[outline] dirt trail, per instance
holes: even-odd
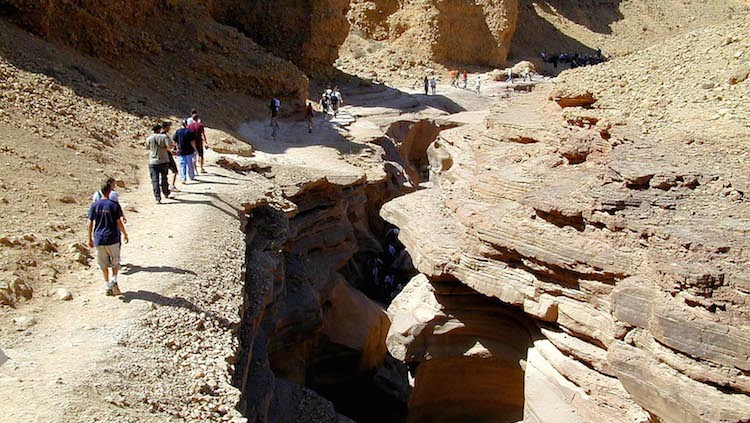
[[[318,115],[312,135],[308,133],[305,121],[286,118],[274,137],[267,121],[249,122],[238,129],[258,150],[252,161],[273,168],[271,175],[233,173],[216,165],[217,153],[208,152],[209,174],[199,176],[200,182],[188,184],[171,200],[155,205],[145,165],[139,174],[140,186],[120,193],[128,218],[129,243],[121,249],[124,266],[119,282],[123,297],[105,297],[99,270],[94,265],[83,271],[65,276],[61,283],[72,291],[74,300],[65,302],[44,299],[19,307],[20,313],[35,317],[37,325],[3,339],[2,349],[11,359],[0,367],[0,414],[3,422],[136,421],[244,421],[233,408],[240,394],[229,382],[237,342],[232,334],[238,323],[244,259],[244,235],[240,232],[239,205],[268,195],[280,187],[288,189],[301,181],[323,177],[333,180],[385,177],[382,159],[368,142],[374,136],[383,136],[383,119],[394,121],[405,113],[436,117],[464,115],[465,123],[479,123],[496,99],[449,87],[436,97],[411,96],[394,89],[352,97],[337,119]],[[495,96],[505,88],[488,84],[487,94]],[[231,160],[250,160],[234,156]]]
[[[124,266],[119,281],[123,297],[105,297],[100,272],[94,266],[70,277],[66,282],[74,297],[73,301],[52,303],[42,311],[40,306],[31,306],[23,312],[34,316],[39,322],[30,329],[4,341],[3,350],[12,359],[0,368],[0,403],[4,422],[59,421],[76,421],[81,411],[100,409],[100,417],[109,414],[119,400],[110,396],[101,375],[117,371],[129,358],[125,346],[138,320],[160,307],[171,305],[178,296],[187,296],[198,288],[213,263],[208,263],[215,255],[202,249],[209,244],[226,244],[227,248],[241,246],[243,237],[239,227],[238,212],[230,204],[235,202],[229,194],[237,191],[237,185],[249,184],[250,179],[224,170],[216,166],[209,166],[209,175],[199,175],[200,182],[187,184],[173,198],[160,205],[155,204],[149,183],[142,183],[135,192],[121,193],[122,203],[137,212],[127,211],[130,243],[123,246],[122,253]],[[230,271],[236,274],[233,297],[227,297],[230,308],[239,306],[241,295],[239,280],[242,260],[229,263]],[[81,395],[82,390],[95,391],[95,395]],[[149,181],[148,175],[143,171],[140,180]],[[160,339],[152,339],[153,344],[159,344]]]

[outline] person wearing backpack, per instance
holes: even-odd
[[[281,107],[280,102],[280,100],[276,97],[275,97],[270,101],[269,106],[269,108],[271,116],[271,122],[270,126],[274,126],[277,127],[279,126],[277,120],[278,113]]]
[[[340,102],[341,102],[341,98],[340,94],[337,89],[331,93],[330,99],[331,107],[333,111],[334,119],[337,115],[338,111]]]
[[[328,114],[329,106],[329,96],[325,92],[321,95],[321,99],[320,102],[323,114],[327,115]]]

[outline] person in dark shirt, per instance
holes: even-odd
[[[120,232],[124,237],[125,243],[130,242],[122,220],[122,211],[119,204],[109,199],[111,188],[109,184],[105,184],[101,187],[102,199],[92,204],[88,213],[88,223],[89,247],[96,247],[98,265],[102,270],[105,283],[105,292],[108,296],[120,294],[117,278],[120,267]],[[110,279],[110,267],[113,273]]]
[[[204,149],[209,148],[207,142],[204,125],[197,112],[195,110],[191,117],[192,121],[188,123],[187,128],[195,134],[195,148],[197,155],[196,163],[198,160],[200,164],[200,172],[204,174],[206,173],[204,166]],[[196,168],[194,173],[198,173]]]
[[[193,162],[196,151],[196,134],[188,128],[187,120],[186,119],[182,121],[183,127],[176,131],[173,140],[176,144],[177,148],[179,167],[179,175],[180,181],[184,184],[188,176],[191,180],[195,180],[195,171]]]
[[[310,103],[309,101],[308,103],[305,110],[305,117],[308,127],[308,132],[312,134],[313,122],[314,112],[311,101]]]

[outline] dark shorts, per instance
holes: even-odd
[[[273,108],[272,107],[271,112],[272,117],[277,117],[278,115],[278,111],[280,110]]]
[[[176,174],[178,173],[178,169],[175,161],[172,154],[168,154],[169,162],[169,170]]]
[[[201,140],[196,140],[196,148],[198,157],[204,157],[204,150],[203,141]]]

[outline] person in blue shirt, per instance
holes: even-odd
[[[177,145],[179,168],[179,175],[180,181],[184,184],[187,178],[191,180],[195,180],[195,173],[193,161],[197,151],[196,144],[196,134],[188,128],[187,120],[185,118],[182,122],[183,127],[176,131],[173,140]]]
[[[98,264],[103,273],[105,284],[105,292],[108,296],[120,294],[117,278],[120,267],[120,232],[127,244],[129,239],[122,220],[122,210],[118,203],[108,198],[112,187],[106,182],[101,188],[102,198],[91,205],[88,214],[88,224],[89,246],[96,248]],[[113,273],[110,279],[110,267]]]

